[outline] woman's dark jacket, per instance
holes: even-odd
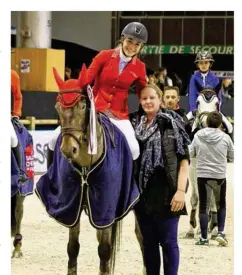
[[[178,175],[180,164],[183,159],[189,160],[189,151],[187,146],[184,145],[185,155],[181,155],[177,153],[176,142],[174,138],[171,137],[174,135],[171,123],[167,120],[162,118],[158,120],[159,129],[161,133],[162,141],[162,154],[164,162],[164,168],[160,167],[156,169],[153,175],[149,180],[145,189],[141,191],[140,201],[136,204],[135,210],[141,213],[152,214],[158,214],[166,217],[170,217],[174,216],[187,214],[186,207],[184,207],[181,211],[175,212],[171,212],[171,206],[170,204],[173,197],[177,190],[178,179]],[[144,114],[141,108],[140,110],[130,114],[130,120],[134,128],[140,121],[141,116]],[[142,143],[139,143],[140,147],[140,156],[135,162],[135,177],[138,184],[139,173],[139,169],[143,151],[143,147]],[[163,112],[171,114],[174,118],[174,111],[162,109]]]
[[[173,111],[180,115],[183,119],[185,124],[185,129],[190,138],[192,138],[192,132],[191,134],[192,128],[191,121],[190,123],[186,115],[186,111],[184,109],[180,108],[177,109]]]

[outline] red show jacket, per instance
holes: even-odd
[[[13,105],[12,115],[15,116],[19,116],[19,118],[22,114],[22,95],[20,85],[20,78],[16,71],[15,70],[11,70],[11,91],[13,95],[13,101],[12,105]]]
[[[119,64],[120,60],[119,49],[113,49],[111,50],[104,50],[99,53],[93,60],[87,71],[88,79],[88,84],[91,84],[95,80],[93,91],[95,98],[95,106],[97,111],[103,112],[109,109],[117,118],[122,119],[128,119],[128,91],[132,83],[136,80],[136,92],[139,97],[140,92],[145,86],[147,82],[146,79],[146,71],[145,64],[135,57],[129,62],[119,75]]]

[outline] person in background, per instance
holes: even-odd
[[[233,96],[233,92],[232,79],[230,78],[226,78],[222,80],[221,93],[222,91],[222,97],[224,100],[225,101],[231,99]]]
[[[191,136],[191,126],[188,120],[186,115],[186,111],[179,106],[180,97],[179,92],[179,88],[175,86],[166,86],[164,89],[163,95],[162,100],[163,98],[163,107],[174,111],[182,117],[184,121],[185,125],[185,129],[190,138]]]
[[[69,67],[66,67],[65,70],[65,79],[64,77],[65,81],[69,79],[71,79],[72,71]]]
[[[221,130],[222,124],[222,115],[216,111],[214,112],[210,112],[207,118],[207,127],[198,131],[195,135],[192,143],[189,149],[191,158],[197,158],[197,178],[199,198],[199,214],[201,233],[201,237],[196,243],[196,245],[209,245],[208,237],[207,235],[209,215],[210,203],[212,195],[212,191],[214,193],[217,207],[218,229],[216,240],[221,246],[227,246],[228,244],[224,231],[226,215],[226,189],[227,185],[226,181],[227,159],[233,162],[234,156],[234,150],[233,143],[230,137]]]
[[[173,86],[175,86],[179,88],[180,94],[183,88],[182,81],[180,77],[175,73],[172,73],[172,78]]]
[[[11,115],[11,124],[10,128],[11,144],[11,150],[14,156],[19,169],[20,174],[19,175],[19,179],[21,182],[25,182],[27,180],[25,176],[22,171],[22,158],[20,144],[18,140],[17,135],[15,131],[14,125],[20,123],[19,118],[21,117],[22,113],[22,95],[20,85],[20,78],[18,74],[15,70],[11,70],[11,96],[12,94],[11,101],[12,108]]]
[[[154,74],[150,74],[152,75],[149,75],[148,79],[148,83],[151,84],[157,85],[157,80]]]
[[[15,70],[11,70],[11,89],[12,101],[11,99],[12,110],[11,112],[12,118],[19,120],[19,116],[20,118],[22,114],[22,95],[20,85],[20,78],[18,74]]]
[[[157,79],[157,86],[163,91],[165,86],[173,86],[173,82],[172,81],[167,75],[167,69],[165,67],[161,67],[155,74],[155,76]]]

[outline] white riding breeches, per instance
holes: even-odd
[[[118,120],[110,118],[111,122],[120,129],[120,130],[124,135],[126,138],[130,148],[133,158],[133,160],[135,160],[139,157],[140,153],[140,151],[139,144],[135,136],[135,133],[131,123],[129,120]]]
[[[137,139],[136,139],[134,130],[129,120],[118,120],[110,118],[109,118],[112,123],[120,129],[120,130],[124,135],[125,136],[129,146],[132,154],[133,160],[137,159],[139,157],[140,151],[139,145]],[[61,126],[59,126],[54,130],[53,135],[49,143],[49,149],[53,151],[54,151],[57,139],[61,131]]]
[[[18,143],[18,139],[13,125],[11,121],[10,123],[11,123],[10,129],[11,127],[10,131],[11,135],[11,147],[13,148],[17,147]]]

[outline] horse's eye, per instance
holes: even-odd
[[[84,110],[86,108],[86,104],[84,103],[82,104],[81,105],[81,110]]]

